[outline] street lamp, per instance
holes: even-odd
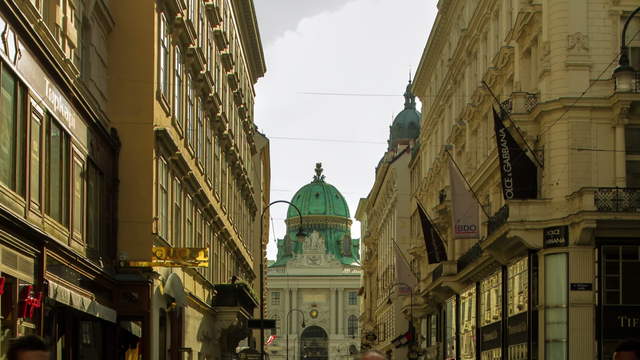
[[[626,20],[622,30],[619,66],[614,71],[615,86],[617,92],[629,92],[633,90],[635,73],[635,69],[629,65],[628,47],[626,41],[626,31],[631,20],[640,10],[640,6],[632,12]]]
[[[301,326],[303,329],[305,326],[305,316],[304,314],[301,310],[297,309],[290,309],[286,315],[285,320],[287,324],[286,343],[286,359],[288,360],[289,359],[288,355],[289,355],[289,316],[290,315],[292,311],[296,311],[302,314],[303,320]],[[295,356],[294,354],[294,358],[295,360]]]
[[[260,273],[259,271],[260,278],[260,356],[261,360],[264,360],[264,307],[264,261],[265,253],[260,253]],[[303,240],[306,235],[303,230],[302,214],[297,206],[288,201],[282,200],[276,200],[267,205],[262,212],[260,220],[260,243],[261,251],[263,251],[263,247],[264,242],[263,238],[264,234],[263,227],[264,216],[267,210],[273,205],[279,203],[286,203],[293,207],[298,213],[300,221],[300,225],[296,235],[299,242],[303,241]]]

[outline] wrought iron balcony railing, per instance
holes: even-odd
[[[509,208],[506,204],[498,210],[493,216],[488,219],[488,225],[487,227],[488,235],[490,235],[507,222],[509,215]]]
[[[626,188],[612,187],[610,188],[598,188],[595,193],[594,199],[596,210],[604,212],[640,212],[640,188]]]

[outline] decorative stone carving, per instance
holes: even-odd
[[[576,32],[576,33],[568,35],[567,38],[568,40],[567,49],[574,52],[587,52],[589,49],[588,39],[588,35],[584,34],[580,32]]]

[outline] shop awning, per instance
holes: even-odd
[[[64,286],[49,280],[49,286],[48,297],[53,300],[104,320],[115,323],[117,315],[116,311],[95,301]]]
[[[120,321],[119,324],[122,328],[126,330],[136,337],[141,338],[142,336],[142,330],[141,326],[131,321]]]

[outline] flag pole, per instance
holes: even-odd
[[[487,218],[491,218],[491,217],[487,212],[476,193],[467,179],[463,174],[463,173],[455,160],[451,154],[448,150],[445,150],[450,159],[461,176],[464,180],[469,189],[469,190],[473,195],[479,206],[480,207]]]
[[[509,120],[514,126],[513,126],[518,134],[522,140],[524,144],[527,149],[532,155],[539,167],[544,168],[543,164],[541,163],[536,154],[530,146],[526,140],[524,136],[517,125],[513,120],[508,112],[504,109],[499,100],[486,82],[486,81],[482,80],[482,84],[486,87],[490,94],[501,110],[501,113],[504,112]]]

